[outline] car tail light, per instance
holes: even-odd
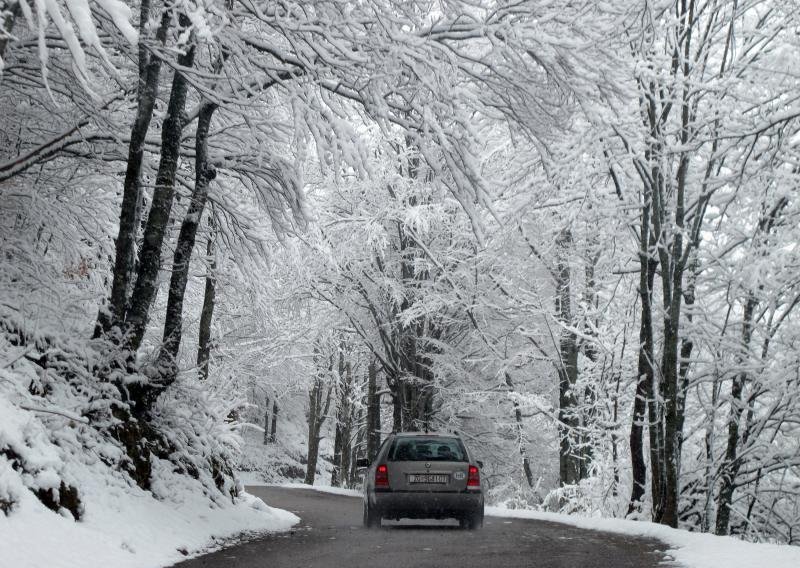
[[[480,475],[478,467],[470,465],[468,469],[467,487],[478,488],[480,487]]]
[[[375,486],[378,487],[389,488],[388,468],[386,464],[382,464],[377,466],[375,476]]]

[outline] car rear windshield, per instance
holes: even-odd
[[[448,461],[467,462],[467,457],[465,449],[461,441],[455,438],[425,437],[400,437],[395,439],[389,453],[388,461]]]

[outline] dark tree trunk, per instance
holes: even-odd
[[[208,217],[209,233],[206,252],[208,265],[205,282],[204,298],[199,325],[199,332],[197,362],[201,381],[207,379],[209,374],[209,361],[212,344],[211,329],[215,304],[216,288],[216,270],[215,249],[216,229],[213,206]]]
[[[144,233],[138,272],[126,321],[126,345],[135,352],[141,344],[149,317],[149,311],[157,290],[157,279],[161,264],[161,253],[175,195],[175,179],[180,155],[181,139],[188,85],[182,71],[175,71],[169,102],[162,129],[161,157],[151,205]],[[195,45],[193,41],[178,58],[178,64],[182,69],[190,68],[194,63]],[[149,392],[143,401],[146,409],[151,405],[153,392]],[[182,27],[188,27],[190,22],[187,16],[181,14],[180,19]]]
[[[644,453],[643,433],[646,420],[647,400],[655,378],[653,368],[654,348],[652,322],[652,293],[657,263],[649,256],[649,204],[644,206],[640,240],[640,274],[639,291],[641,306],[636,390],[630,435],[630,444],[633,482],[628,511],[628,515],[641,510],[641,503],[645,494],[646,478],[646,467]],[[660,495],[660,487],[656,466],[653,466],[654,479],[652,483],[653,495]]]
[[[569,230],[563,230],[558,239],[559,253],[559,260],[556,273],[557,278],[556,301],[556,315],[564,329],[560,331],[559,350],[560,361],[557,366],[557,372],[559,383],[559,479],[561,485],[577,484],[581,480],[580,450],[572,446],[578,439],[580,424],[578,417],[578,404],[575,389],[578,373],[577,365],[578,349],[575,333],[566,328],[572,326],[570,270],[566,257],[566,251],[571,245],[573,239]]]
[[[377,370],[375,360],[371,359],[369,363],[368,370],[367,403],[366,427],[367,431],[366,442],[366,457],[372,462],[375,458],[381,441],[380,426],[380,398],[377,393]]]
[[[529,458],[526,451],[526,442],[524,434],[524,427],[522,413],[518,400],[514,396],[513,403],[517,435],[517,444],[521,459],[524,474],[529,487],[533,487],[534,483],[532,471]],[[505,374],[505,382],[512,393],[516,391],[510,375],[507,371]]]
[[[270,401],[269,397],[265,397],[264,414],[264,421],[263,444],[267,445],[269,441],[269,434],[270,422],[269,418],[270,406]]]
[[[343,350],[340,345],[339,353],[337,390],[337,403],[336,422],[334,426],[334,437],[333,464],[331,478],[331,486],[336,487],[340,485],[342,457],[343,415],[343,400],[345,367]]]
[[[730,510],[733,498],[736,477],[741,466],[741,461],[737,455],[740,436],[740,423],[744,409],[742,398],[745,383],[747,379],[747,371],[742,371],[734,377],[731,388],[731,406],[728,421],[728,432],[724,462],[721,467],[720,488],[717,499],[717,513],[715,531],[716,535],[724,535],[728,534],[730,518]],[[752,291],[748,296],[743,314],[742,349],[748,349],[752,336],[753,315],[758,302]],[[740,357],[740,363],[744,363],[746,358],[743,353]]]
[[[168,369],[162,376],[162,386],[166,387],[175,379],[177,372],[176,360],[182,337],[182,311],[185,292],[188,280],[191,256],[195,245],[197,232],[207,200],[210,182],[216,175],[215,169],[208,164],[207,142],[211,120],[217,107],[214,103],[204,102],[199,109],[195,148],[195,184],[187,212],[182,222],[174,255],[167,303],[162,346],[160,353],[160,368]]]
[[[279,408],[276,399],[273,403],[273,412],[272,416],[271,429],[269,439],[270,443],[275,443],[277,438],[277,421]]]
[[[137,112],[131,132],[123,191],[118,235],[115,244],[115,255],[111,295],[107,308],[100,311],[95,329],[96,338],[109,330],[113,326],[121,326],[125,318],[135,270],[136,238],[140,226],[143,195],[141,187],[141,172],[144,161],[144,145],[151,121],[158,91],[161,60],[150,54],[145,41],[146,26],[149,18],[150,0],[142,0],[141,6],[139,30],[140,38],[138,55],[139,59],[139,74],[137,92]],[[164,45],[171,19],[168,9],[163,15],[155,36],[158,43]]]
[[[402,389],[400,385],[392,392],[393,415],[393,432],[399,432],[403,431],[402,412],[403,407],[402,398]]]
[[[344,351],[340,348],[338,394],[334,447],[334,458],[331,485],[335,487],[341,486],[349,470],[352,429],[352,406],[351,402],[352,384],[352,367],[349,361],[345,362]]]
[[[328,413],[330,406],[333,387],[331,385],[327,390],[327,394],[323,395],[324,385],[321,372],[318,368],[318,376],[314,378],[314,383],[309,394],[308,425],[307,454],[307,464],[304,484],[314,485],[319,451],[320,433]],[[322,363],[317,355],[317,367]],[[332,362],[327,371],[332,371]]]

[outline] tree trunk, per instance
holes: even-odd
[[[108,307],[100,311],[95,329],[95,337],[109,331],[112,326],[121,326],[125,318],[135,270],[136,237],[140,226],[143,193],[141,187],[141,172],[144,161],[144,145],[151,121],[158,91],[161,59],[151,55],[146,45],[145,36],[149,16],[150,0],[142,0],[140,13],[139,34],[139,74],[137,92],[137,113],[132,127],[124,182],[118,234],[115,244],[115,256],[111,295]],[[155,38],[161,45],[165,43],[171,19],[170,11],[165,9]]]
[[[515,396],[513,403],[517,435],[517,443],[522,463],[523,471],[527,482],[530,488],[534,486],[534,481],[529,458],[526,451],[526,442],[524,434],[524,429],[522,413],[519,403]],[[505,382],[511,393],[515,393],[514,385],[509,373],[505,371]]]
[[[349,470],[349,460],[352,419],[351,391],[352,383],[352,367],[350,361],[345,361],[344,350],[340,348],[339,361],[339,370],[338,393],[334,446],[334,458],[331,485],[335,487],[341,486]]]
[[[161,253],[174,199],[176,172],[180,155],[181,138],[188,83],[182,72],[175,71],[167,111],[162,128],[161,156],[150,211],[144,233],[137,279],[134,288],[126,321],[126,346],[135,352],[140,347],[149,317],[149,311],[157,290],[157,279],[161,264]],[[182,69],[190,68],[193,64],[196,45],[192,39],[185,52],[178,57],[178,64]],[[180,20],[182,27],[188,27],[190,22],[187,16],[181,13]],[[151,404],[153,392],[149,392],[143,401],[146,408]]]
[[[559,383],[559,478],[561,486],[576,484],[581,480],[580,453],[574,446],[573,441],[577,441],[580,424],[577,417],[578,405],[575,389],[578,371],[577,367],[578,351],[576,336],[568,327],[572,327],[570,269],[566,259],[565,249],[571,245],[572,239],[570,230],[563,230],[558,238],[559,259],[557,268],[556,315],[562,327],[559,340],[559,361],[557,367]]]
[[[630,446],[632,467],[632,488],[627,515],[640,511],[645,492],[646,478],[646,467],[644,453],[643,433],[646,420],[647,401],[655,378],[653,369],[654,351],[652,320],[652,293],[657,263],[649,257],[649,219],[650,205],[645,203],[642,215],[642,225],[640,235],[640,272],[639,291],[641,306],[636,390],[629,442]],[[653,466],[652,492],[654,501],[660,493],[660,482],[656,466]],[[651,449],[651,459],[653,454]]]
[[[734,377],[731,388],[731,406],[728,421],[728,434],[724,461],[720,469],[720,488],[717,500],[717,514],[715,530],[716,535],[724,535],[728,534],[730,518],[730,509],[733,498],[736,477],[741,466],[741,461],[737,455],[739,441],[740,437],[739,433],[740,423],[744,407],[742,396],[747,376],[747,371],[742,371]],[[742,350],[748,349],[752,336],[753,316],[758,302],[755,296],[751,291],[748,295],[743,314]],[[743,352],[740,358],[740,364],[745,364],[746,356]]]
[[[366,444],[366,457],[372,462],[375,458],[381,441],[380,426],[380,398],[377,393],[377,370],[374,358],[369,361],[368,372],[366,428],[367,429]]]
[[[270,423],[269,419],[270,403],[269,397],[265,397],[264,422],[263,445],[267,445],[269,441],[269,429]]]
[[[399,383],[397,387],[392,393],[393,415],[393,432],[401,432],[403,429],[402,424],[402,410],[403,406],[402,401],[402,389]]]
[[[208,265],[205,282],[204,298],[199,325],[199,332],[197,362],[200,379],[204,380],[208,378],[210,353],[212,345],[211,328],[215,304],[216,288],[216,268],[215,249],[216,229],[213,204],[208,217],[209,233],[206,252]]]
[[[306,473],[304,483],[310,485],[314,484],[318,459],[320,436],[321,429],[327,416],[330,405],[332,392],[333,388],[331,384],[327,390],[327,394],[323,396],[324,385],[321,373],[315,377],[313,386],[309,394],[308,427],[308,437],[307,444],[308,448]],[[321,361],[317,353],[318,367]],[[328,368],[328,372],[332,371],[332,363]]]
[[[279,408],[276,399],[273,403],[273,412],[272,416],[271,429],[269,439],[270,443],[275,443],[277,438],[277,421]]]
[[[210,182],[216,175],[215,169],[208,163],[207,141],[212,118],[217,106],[209,102],[204,102],[199,109],[195,148],[195,184],[187,212],[182,222],[174,255],[168,297],[159,366],[167,371],[163,374],[162,386],[167,387],[177,376],[177,366],[176,361],[182,337],[182,311],[185,292],[188,280],[191,257],[195,244],[198,227],[207,201]]]

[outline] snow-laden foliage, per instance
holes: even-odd
[[[512,507],[627,517],[757,540],[797,543],[800,403],[797,312],[798,294],[798,48],[796,3],[677,1],[572,2],[390,1],[232,2],[220,0],[121,3],[114,0],[10,0],[0,3],[0,239],[0,316],[4,325],[3,402],[10,415],[0,505],[7,513],[29,492],[59,491],[68,505],[82,481],[69,456],[108,450],[99,461],[165,500],[183,481],[218,505],[235,495],[234,462],[264,479],[320,479],[348,487],[360,481],[355,459],[374,453],[381,433],[396,429],[456,430],[480,452],[488,497]]]

